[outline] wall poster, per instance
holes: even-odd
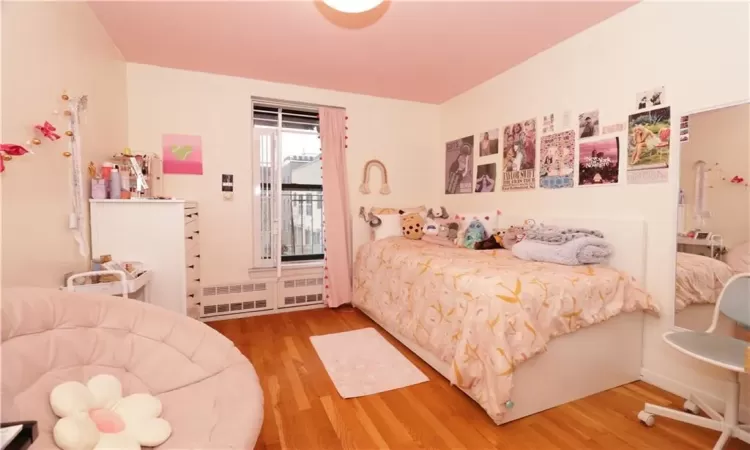
[[[478,138],[479,154],[480,157],[494,155],[498,154],[499,140],[499,130],[497,128],[480,133]]]
[[[496,181],[496,163],[487,163],[489,164],[478,165],[477,170],[477,178],[475,192],[494,192]]]
[[[445,190],[445,194],[473,193],[473,165],[474,143],[474,136],[468,136],[463,138],[446,143]]]
[[[670,107],[665,107],[630,115],[628,122],[628,183],[638,184],[667,182],[670,151]]]
[[[502,187],[503,191],[535,188],[536,133],[536,119],[531,119],[513,124],[504,127],[503,156],[503,182]]]
[[[575,142],[576,134],[572,129],[564,132],[543,136],[540,143],[540,187],[553,189],[574,187],[574,170]]]
[[[619,182],[619,137],[613,137],[596,141],[583,142],[579,146],[579,186],[614,184]]]

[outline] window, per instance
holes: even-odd
[[[312,194],[306,194],[305,197],[305,213],[308,215],[312,215],[313,198]]]
[[[278,263],[290,263],[298,261],[322,260],[324,256],[320,239],[314,240],[313,236],[322,236],[323,228],[320,144],[318,130],[319,122],[317,109],[289,106],[276,106],[271,102],[253,101],[253,131],[254,217],[255,267],[274,267]],[[318,204],[317,208],[313,208],[313,203]]]

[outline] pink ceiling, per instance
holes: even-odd
[[[350,29],[335,25],[322,14],[312,0],[299,1],[231,2],[91,2],[91,7],[128,61],[168,67],[236,76],[430,103],[441,103],[493,77],[567,38],[631,6],[634,2],[516,2],[498,1],[460,2],[394,1],[378,21],[366,28]]]

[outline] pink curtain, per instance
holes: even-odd
[[[325,254],[325,272],[324,295],[326,304],[330,307],[336,307],[351,302],[352,284],[352,270],[351,251],[352,235],[346,162],[346,114],[344,109],[321,107],[320,112],[320,133],[322,157],[322,176],[325,234],[324,240]]]

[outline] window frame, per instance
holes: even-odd
[[[324,261],[325,252],[302,255],[283,255],[281,251],[282,240],[287,224],[283,224],[283,192],[291,190],[298,191],[320,192],[319,198],[314,202],[318,204],[317,209],[322,211],[322,185],[291,183],[284,183],[282,177],[282,132],[319,135],[319,108],[292,104],[278,104],[274,102],[253,99],[251,106],[252,161],[253,187],[253,239],[254,247],[253,268],[270,268],[302,262]],[[271,179],[264,181],[261,172],[262,165],[259,135],[271,136],[271,158],[273,170],[269,170]],[[270,257],[265,257],[264,247],[268,247],[264,241],[262,204],[264,192],[270,192],[270,224]],[[268,116],[256,123],[256,112],[263,114],[260,109],[266,109]],[[313,129],[290,127],[284,127],[285,124],[293,124],[313,126]],[[270,117],[273,108],[276,112],[275,127]],[[293,118],[306,116],[311,119],[295,122]],[[324,231],[324,219],[319,234],[322,238]],[[315,208],[310,204],[310,215],[314,214]],[[295,233],[294,227],[288,224],[290,233]],[[301,199],[305,199],[302,194],[297,194]],[[311,230],[310,234],[314,236],[315,232]],[[316,249],[313,243],[311,249]],[[300,234],[304,236],[304,229]],[[323,248],[321,239],[320,248]],[[306,194],[312,197],[312,193]]]

